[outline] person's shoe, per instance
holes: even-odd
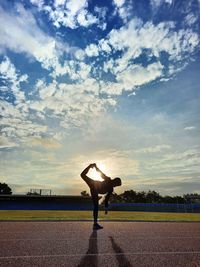
[[[103,226],[102,226],[97,223],[96,222],[93,226],[93,230],[98,230],[103,229]]]

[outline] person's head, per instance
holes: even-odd
[[[112,180],[113,186],[113,187],[120,186],[121,186],[122,183],[120,178],[118,177],[117,177]]]

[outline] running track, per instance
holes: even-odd
[[[159,267],[177,267],[182,266],[187,267],[196,266],[200,266],[200,223],[168,223],[164,222],[160,223],[156,222],[101,222],[105,229],[97,231],[92,231],[91,226],[91,222],[0,222],[0,266],[6,267],[41,266],[54,266],[58,267],[65,266],[69,267],[74,266],[86,267],[94,266],[107,267],[123,266],[128,267],[132,266]]]

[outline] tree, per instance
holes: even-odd
[[[111,194],[109,201],[111,203],[122,203],[123,201],[121,193],[119,196],[118,194],[114,192],[114,193]],[[103,201],[102,203],[104,203]]]
[[[35,192],[29,192],[26,194],[30,196],[31,195],[41,195],[39,193]]]
[[[162,198],[160,194],[155,191],[151,191],[149,190],[146,194],[146,202],[149,203],[160,203],[162,200]]]
[[[139,203],[146,203],[147,202],[146,199],[146,195],[145,191],[141,191],[137,193],[136,197],[136,201],[134,202]]]
[[[87,197],[90,196],[87,192],[88,191],[82,191],[81,194],[81,196]]]
[[[123,199],[125,203],[133,202],[137,202],[134,200],[136,200],[137,194],[134,190],[126,190],[128,191],[124,191],[122,198]]]
[[[7,194],[11,195],[12,193],[12,191],[10,187],[5,183],[0,183],[0,194]]]

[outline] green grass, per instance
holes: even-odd
[[[31,220],[38,221],[36,220],[49,221],[54,220],[58,221],[79,220],[92,220],[92,211],[54,211],[32,210],[0,210],[0,221],[4,221],[27,220]],[[114,221],[121,220],[126,221],[130,220],[137,221],[200,221],[200,214],[186,213],[172,213],[150,212],[134,212],[114,211],[110,211],[106,216],[103,211],[100,211],[99,216],[99,220],[109,220]]]

